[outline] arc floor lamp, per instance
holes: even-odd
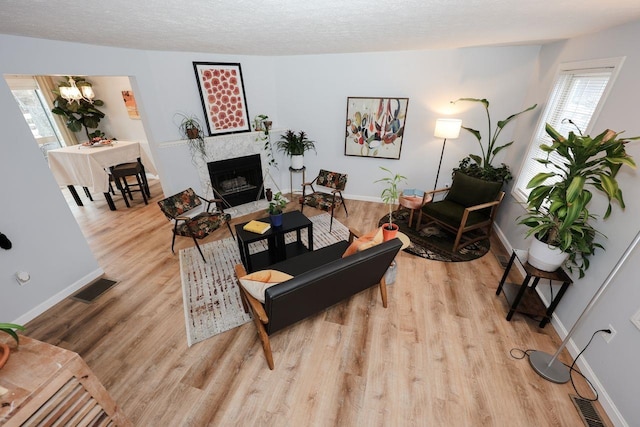
[[[640,230],[631,243],[611,271],[585,308],[553,356],[549,354],[535,349],[530,355],[529,360],[530,364],[534,371],[547,380],[556,383],[565,383],[569,381],[571,373],[569,368],[557,359],[558,356],[565,347],[581,323],[588,314],[605,291],[619,270],[630,255],[640,240]]]

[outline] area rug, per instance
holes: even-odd
[[[490,247],[489,239],[485,239],[464,247],[455,252],[452,251],[455,239],[455,235],[451,232],[444,229],[433,223],[421,225],[420,230],[416,230],[417,214],[414,214],[413,222],[411,229],[408,225],[408,221],[410,214],[410,210],[406,209],[400,209],[402,210],[393,212],[393,223],[398,225],[400,231],[408,236],[412,243],[404,250],[414,255],[433,260],[448,262],[459,262],[470,261],[481,257],[489,251]],[[388,214],[379,220],[379,225],[388,222]]]
[[[241,263],[237,243],[232,237],[200,245],[207,262],[205,263],[195,247],[181,250],[179,254],[187,339],[189,346],[215,335],[251,321],[250,315],[244,312],[234,272],[234,266]],[[330,214],[324,213],[310,218],[313,223],[313,238],[314,248],[318,249],[348,238],[349,229],[334,218],[331,234],[329,232]],[[266,249],[266,242],[257,242],[249,246],[250,254]],[[285,239],[287,243],[294,241],[295,233],[288,233]],[[307,234],[302,232],[302,241],[307,245]]]

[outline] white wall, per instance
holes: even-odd
[[[99,125],[99,129],[105,132],[106,136],[128,141],[137,141],[142,143],[146,143],[147,139],[141,119],[134,119],[130,118],[122,97],[122,91],[132,91],[132,86],[129,77],[125,76],[111,76],[107,77],[99,76],[91,76],[86,79],[91,82],[97,99],[104,101],[105,105],[98,108],[105,113],[105,117],[101,121]]]
[[[631,426],[640,424],[640,408],[637,404],[637,397],[640,393],[637,358],[640,353],[640,331],[630,322],[630,318],[640,307],[640,288],[638,284],[640,249],[636,249],[610,285],[609,289],[574,335],[574,349],[584,347],[594,331],[612,325],[618,334],[608,345],[598,336],[583,357],[615,403],[619,414],[615,414],[610,402],[604,402],[613,418],[619,415]],[[543,47],[540,56],[540,66],[528,93],[526,103],[545,103],[559,64],[563,62],[626,56],[626,60],[593,130],[595,135],[608,128],[618,131],[625,130],[627,136],[640,136],[639,110],[637,101],[640,97],[640,53],[636,42],[640,39],[640,23],[636,22],[591,35]],[[637,219],[640,215],[640,189],[638,172],[627,169],[620,172],[618,179],[627,206],[625,212],[615,206],[610,219],[599,221],[595,227],[607,236],[602,242],[607,252],[598,251],[584,279],[579,280],[574,276],[574,282],[555,312],[561,329],[569,330],[640,229]],[[525,211],[511,197],[502,209],[498,225],[515,248],[526,248],[529,244],[523,240],[525,229],[516,225],[517,217]],[[519,122],[516,137],[525,142],[530,139],[538,116]],[[595,194],[590,209],[594,213],[603,214],[606,208],[605,198]],[[508,152],[514,164],[526,154],[526,147],[518,146]],[[634,142],[627,145],[627,151],[640,163],[640,142]]]
[[[378,200],[382,186],[373,182],[383,176],[380,165],[407,176],[409,188],[431,189],[434,184],[443,141],[433,136],[436,118],[451,116],[462,118],[465,124],[486,133],[486,119],[482,105],[467,103],[449,104],[453,100],[462,97],[489,98],[493,117],[502,119],[521,108],[527,89],[527,84],[534,69],[539,47],[503,47],[432,51],[303,56],[280,58],[277,63],[276,79],[277,83],[279,116],[284,119],[284,124],[292,129],[307,131],[311,139],[317,141],[318,154],[305,155],[308,176],[312,177],[321,168],[348,173],[347,196],[373,200]],[[409,102],[400,160],[344,156],[347,100],[348,96],[381,97],[409,97]],[[463,131],[459,139],[447,141],[439,182],[440,186],[449,181],[452,168],[469,153],[480,153],[475,137]],[[506,142],[513,129],[507,128],[504,137]]]

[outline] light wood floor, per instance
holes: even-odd
[[[528,361],[511,358],[510,349],[536,349],[554,353],[560,342],[550,325],[541,330],[533,320],[517,315],[509,323],[505,319],[506,302],[494,294],[503,270],[493,253],[468,263],[446,263],[430,261],[401,252],[396,283],[389,286],[389,308],[383,308],[376,288],[361,293],[332,308],[271,336],[276,369],[269,371],[252,322],[187,348],[178,257],[170,252],[171,227],[155,203],[162,197],[158,181],[152,181],[152,199],[146,207],[138,197],[130,210],[116,197],[117,212],[110,212],[101,196],[81,207],[69,204],[106,276],[120,282],[91,305],[67,299],[28,324],[27,335],[80,353],[136,426],[266,425],[271,426],[583,426],[569,395],[575,393],[570,384],[556,385],[541,378],[529,367]],[[336,217],[344,224],[366,231],[376,225],[386,208],[378,203],[350,201],[348,219],[341,210]],[[226,228],[203,242],[228,237]],[[193,245],[187,238],[177,241],[177,249]],[[582,393],[591,395],[583,380],[576,379]],[[234,220],[240,222],[263,215],[259,213]],[[316,212],[304,210],[309,217]]]

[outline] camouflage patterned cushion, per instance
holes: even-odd
[[[303,204],[310,206],[327,211],[330,211],[332,207],[334,207],[333,199],[333,195],[328,193],[321,193],[317,192],[309,195],[306,195],[303,201],[301,200]],[[337,196],[335,202],[335,207],[341,206],[342,202],[341,197]]]
[[[204,212],[195,216],[189,221],[180,221],[176,231],[176,234],[190,237],[192,231],[196,238],[201,239],[207,236],[212,232],[219,228],[231,219],[230,214],[220,213],[212,213]]]

